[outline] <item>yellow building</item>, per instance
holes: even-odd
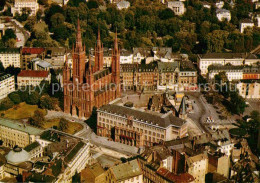
[[[1,48],[0,51],[0,62],[2,62],[4,68],[7,68],[8,66],[12,66],[20,68],[20,61],[21,63],[20,59],[21,59],[20,53],[20,49],[18,48]]]
[[[168,141],[173,139],[185,137],[187,133],[187,128],[186,121],[174,116],[172,111],[165,114],[155,112],[147,111],[143,111],[132,108],[116,105],[110,104],[102,107],[98,110],[97,121],[97,135],[102,136],[108,137],[117,142],[123,143],[132,146],[140,147],[147,146],[152,146],[162,141]]]
[[[51,78],[51,74],[47,71],[41,71],[27,70],[23,70],[18,74],[17,78],[17,82],[18,88],[19,88],[23,86],[36,86],[40,84],[41,82],[41,81],[45,80],[49,82],[50,82]]]
[[[15,91],[15,85],[14,76],[13,76],[9,74],[5,74],[1,75],[0,73],[0,99],[2,99],[6,97],[7,97],[8,94],[14,91]]]
[[[0,140],[2,140],[4,146],[13,148],[16,144],[17,145],[22,148],[30,144],[35,141],[36,137],[42,133],[42,130],[37,128],[20,123],[12,120],[4,119],[1,118],[0,121]]]

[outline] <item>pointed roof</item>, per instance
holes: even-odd
[[[77,24],[77,29],[76,44],[76,50],[81,51],[82,51],[82,40],[81,36],[80,21],[78,17]]]
[[[118,44],[117,33],[117,29],[115,35],[114,48],[114,52],[118,52]]]

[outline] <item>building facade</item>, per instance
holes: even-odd
[[[223,9],[217,9],[216,11],[216,15],[219,21],[221,21],[225,20],[230,21],[231,19],[231,14],[229,10]]]
[[[260,61],[260,60],[256,55],[249,53],[251,54],[245,53],[209,53],[202,55],[198,55],[198,68],[199,68],[202,75],[202,76],[206,76],[208,72],[208,67],[211,65],[224,65],[229,64],[235,66],[248,65],[252,65]]]
[[[244,33],[244,30],[247,28],[253,28],[254,26],[254,22],[252,20],[248,19],[245,19],[241,21],[239,25],[240,31],[242,33]]]
[[[97,45],[95,49],[95,59],[94,66],[92,66],[92,62],[89,58],[88,67],[86,67],[85,58],[86,60],[85,46],[84,48],[82,44],[80,24],[78,19],[77,33],[76,46],[73,50],[73,71],[68,67],[67,60],[63,72],[64,98],[64,112],[81,118],[85,118],[91,115],[94,106],[98,108],[104,105],[117,98],[121,96],[120,81],[120,70],[119,65],[120,53],[118,47],[117,36],[115,40],[113,53],[112,58],[112,67],[104,69],[103,64],[104,64],[103,55],[103,47],[100,38],[100,31],[98,34]]]
[[[36,58],[44,59],[45,55],[45,48],[34,48],[24,47],[26,48],[22,48],[21,63],[21,69],[27,70],[28,69],[32,69],[31,66],[31,61]]]
[[[14,90],[15,92],[15,83],[14,76],[13,76],[9,74],[0,74],[0,100],[8,96],[8,94],[13,92]]]
[[[14,3],[14,5],[11,10],[13,15],[17,14],[15,13],[22,14],[23,10],[23,8],[29,8],[31,10],[31,14],[29,15],[36,15],[37,12],[39,8],[39,4],[38,4],[37,0],[15,0]]]
[[[175,117],[171,111],[165,114],[162,114],[154,112],[147,112],[134,109],[128,107],[111,104],[103,106],[98,110],[97,121],[97,135],[107,137],[114,141],[137,147],[150,146],[157,144],[161,141],[166,141],[186,136],[187,132],[187,128],[186,121],[179,118]]]
[[[41,71],[27,70],[23,70],[18,74],[17,78],[17,82],[18,88],[22,87],[23,86],[36,86],[40,85],[41,82],[45,80],[46,81],[50,82],[51,80],[51,74],[47,71]]]
[[[237,84],[237,88],[239,92],[240,95],[244,98],[252,98],[259,99],[260,97],[260,85],[259,80],[257,81],[252,80],[252,82],[241,82]]]
[[[183,15],[185,12],[186,11],[184,3],[179,1],[169,1],[168,4],[168,8],[172,9],[176,15]]]
[[[20,68],[20,58],[21,60],[20,53],[20,49],[18,48],[1,48],[0,51],[0,62],[2,62],[4,68],[7,68],[8,66],[12,66]]]
[[[3,142],[3,146],[4,146],[12,148],[16,145],[17,145],[20,147],[24,147],[32,143],[36,140],[36,137],[40,135],[41,132],[42,134],[42,130],[31,126],[26,125],[21,123],[6,119],[0,119],[0,138]]]

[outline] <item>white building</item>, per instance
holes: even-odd
[[[23,86],[38,86],[41,82],[41,81],[45,80],[49,82],[50,82],[51,78],[51,74],[47,71],[41,71],[27,70],[23,70],[18,74],[17,78],[17,82],[18,88],[19,88]]]
[[[258,3],[255,3],[255,7],[257,10],[260,6],[260,2],[256,2]]]
[[[119,10],[126,9],[130,7],[130,2],[123,0],[124,1],[119,1],[121,2],[117,3],[117,7]]]
[[[215,3],[216,7],[219,9],[223,8],[224,4],[224,1],[219,1]]]
[[[205,182],[205,175],[207,174],[208,168],[208,158],[207,154],[201,154],[194,156],[190,157],[187,159],[188,169],[188,173],[192,175],[193,176],[195,180],[193,181],[196,183],[201,183]]]
[[[179,1],[169,1],[168,4],[168,8],[172,9],[174,11],[175,15],[183,15],[185,12],[186,11],[184,3]]]
[[[228,21],[232,20],[231,19],[231,14],[229,10],[223,9],[217,9],[216,11],[216,15],[219,21],[222,21],[226,19]]]
[[[39,4],[38,4],[37,0],[15,0],[14,3],[14,5],[11,10],[11,11],[13,15],[17,14],[15,13],[22,14],[22,12],[23,8],[27,8],[31,9],[31,14],[29,15],[36,15],[37,12],[39,8]]]
[[[240,32],[243,33],[246,28],[253,28],[254,26],[254,22],[252,20],[248,19],[245,19],[241,21],[239,25],[240,29]]]
[[[260,14],[259,14],[255,17],[256,21],[256,26],[259,27],[260,27]]]
[[[133,53],[130,52],[124,49],[120,50],[120,64],[132,64],[133,62]]]
[[[15,92],[15,85],[14,76],[13,76],[9,74],[4,74],[0,75],[0,100],[8,96],[8,94],[13,92],[14,90]]]
[[[244,65],[246,64],[251,65],[260,61],[260,59],[255,56],[254,54],[238,53],[206,53],[208,54],[200,55],[198,57],[198,66],[200,70],[202,75],[205,76],[208,72],[208,67],[211,65],[223,65],[230,64],[234,66],[239,66]]]
[[[260,97],[260,83],[258,82],[250,82],[252,83],[248,82],[248,83],[241,82],[237,84],[237,88],[239,92],[240,95],[244,98],[252,98],[259,99]]]
[[[243,66],[229,66],[215,65],[211,65],[213,66],[209,66],[208,71],[208,77],[211,81],[212,80],[216,77],[214,76],[218,74],[221,72],[225,72],[228,80],[231,81],[235,80],[239,80],[243,79]]]
[[[206,1],[202,1],[204,2],[201,2],[204,8],[206,8],[210,9],[211,8],[211,4]]]
[[[21,60],[20,53],[20,49],[18,48],[1,48],[0,51],[0,62],[2,62],[4,68],[7,68],[8,66],[12,66],[20,68],[20,58]]]

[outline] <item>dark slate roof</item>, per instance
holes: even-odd
[[[176,62],[158,62],[158,68],[160,72],[174,72],[177,67],[178,69],[178,63]]]
[[[214,70],[241,70],[242,72],[243,66],[238,66],[228,65],[222,66],[224,65],[210,65],[208,68],[209,71]]]
[[[181,61],[180,64],[180,71],[196,71],[196,69],[191,61],[187,60],[189,61]]]
[[[6,53],[20,53],[20,49],[18,48],[0,48],[0,53],[3,53],[1,54]]]
[[[207,53],[203,55],[202,54],[201,58],[205,59],[209,58],[207,59],[211,59],[218,58],[216,59],[221,58],[228,59],[241,58],[245,58],[245,53]]]
[[[12,75],[10,74],[0,73],[0,81],[2,81],[8,78],[12,77]]]
[[[154,72],[154,71],[157,67],[157,62],[152,62],[148,64],[139,64],[138,67],[138,71],[141,72]]]
[[[98,110],[100,111],[104,111],[106,112],[115,114],[126,117],[129,116],[133,116],[133,119],[136,120],[142,121],[147,124],[157,126],[157,124],[161,127],[166,128],[171,125],[178,127],[181,127],[185,122],[185,121],[177,117],[173,116],[174,115],[170,112],[166,114],[157,113],[153,112],[147,112],[134,109],[122,106],[121,106],[110,104],[103,106]]]
[[[39,146],[41,145],[36,141],[30,144],[23,149],[28,152],[29,152],[34,149],[38,147]]]
[[[242,23],[253,23],[253,21],[249,19],[243,19],[239,22]]]
[[[137,64],[120,64],[120,68],[122,72],[132,72],[136,70],[137,66]]]

